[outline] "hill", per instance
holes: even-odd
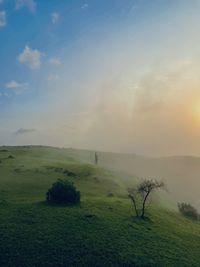
[[[105,167],[97,167],[92,164],[94,152],[44,147],[25,146],[27,147],[0,147],[0,266],[43,266],[47,267],[82,266],[193,266],[200,266],[199,248],[200,244],[200,223],[191,221],[182,217],[177,213],[155,203],[148,207],[149,219],[144,221],[135,219],[133,210],[125,189],[137,181],[137,175],[124,175],[126,168],[122,168],[122,172],[116,172],[117,169],[121,170],[114,159],[120,156],[106,154],[104,158],[99,153],[100,165]],[[82,197],[80,206],[72,207],[62,207],[47,205],[44,201],[46,191],[57,178],[65,178],[74,182],[77,188],[81,191]],[[129,156],[121,155],[123,159]]]
[[[131,154],[109,153],[103,152],[99,152],[99,163],[103,168],[107,168],[121,174],[122,176],[127,177],[132,176],[142,178],[155,178],[159,180],[163,180],[167,186],[168,190],[168,201],[170,201],[170,205],[176,206],[177,201],[182,201],[191,203],[200,210],[200,199],[199,195],[200,181],[200,157],[188,156],[183,156],[161,157],[159,158],[147,157]],[[71,150],[69,149],[68,151],[77,158],[81,160],[81,159],[89,162],[93,162],[94,152],[89,151]]]

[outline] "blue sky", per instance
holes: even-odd
[[[199,16],[200,2],[196,0],[90,0],[83,1],[56,0],[0,0],[0,120],[1,124],[0,135],[0,144],[20,145],[25,144],[38,144],[106,150],[154,155],[189,154],[199,154],[200,148],[199,137],[200,109],[198,109],[200,102],[199,82],[198,78],[200,51],[200,20]]]

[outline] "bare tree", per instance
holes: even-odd
[[[133,204],[135,211],[137,217],[139,217],[139,212],[137,208],[137,200],[136,202],[137,193],[136,189],[132,188],[129,188],[128,191],[128,195],[131,200],[133,203]]]
[[[146,202],[151,192],[153,191],[161,188],[164,187],[164,183],[156,180],[144,180],[143,182],[139,184],[138,189],[138,193],[141,195],[142,199],[142,207],[141,218],[144,218],[145,210],[145,208]]]
[[[144,218],[145,214],[146,203],[150,194],[154,191],[164,187],[164,183],[156,180],[151,180],[153,179],[147,180],[147,179],[143,181],[137,186],[137,188],[128,189],[128,195],[131,200],[132,200],[136,214],[137,218],[138,217]],[[139,204],[137,200],[139,195],[141,203],[141,213],[139,210],[138,206]],[[140,214],[139,216],[139,212]]]

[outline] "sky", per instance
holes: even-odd
[[[151,156],[186,155],[200,155],[200,9],[200,0],[61,0],[0,0],[0,145],[45,145],[139,154]]]

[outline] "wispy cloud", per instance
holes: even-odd
[[[20,9],[25,7],[29,9],[30,11],[34,13],[36,11],[37,5],[35,1],[33,0],[16,0],[15,3],[16,9]]]
[[[27,90],[28,86],[28,83],[19,83],[13,80],[5,84],[5,87],[8,89],[12,90],[12,91],[16,93],[14,94],[20,94],[26,90]]]
[[[48,81],[55,81],[59,80],[59,75],[55,74],[49,74],[47,78]]]
[[[137,85],[137,87],[133,90],[135,98],[134,105],[134,111],[140,113],[144,113],[149,114],[153,112],[156,113],[161,112],[161,109],[167,109],[167,102],[171,103],[174,102],[170,98],[173,92],[174,99],[179,90],[183,93],[186,87],[192,87],[192,80],[195,81],[195,73],[199,66],[193,62],[189,60],[180,60],[182,61],[175,62],[164,67],[156,70],[148,74],[144,75],[140,81]],[[192,92],[192,88],[190,89]]]
[[[58,58],[50,58],[49,60],[49,64],[53,65],[58,66],[62,64],[60,59]]]
[[[27,65],[30,69],[39,69],[41,65],[41,56],[44,54],[39,51],[40,50],[35,49],[35,50],[30,48],[29,46],[25,46],[24,50],[23,51],[18,57],[18,61],[23,64]]]
[[[82,9],[86,9],[90,6],[86,3],[85,3],[81,6]]]
[[[29,129],[21,128],[14,132],[14,135],[19,135],[28,134],[38,131],[35,129],[31,128]]]
[[[12,95],[8,93],[4,92],[0,92],[0,97],[5,97],[10,98]]]
[[[0,28],[6,26],[6,12],[4,11],[0,11]]]
[[[60,14],[57,12],[53,12],[51,15],[51,19],[53,24],[57,23],[60,17]]]

